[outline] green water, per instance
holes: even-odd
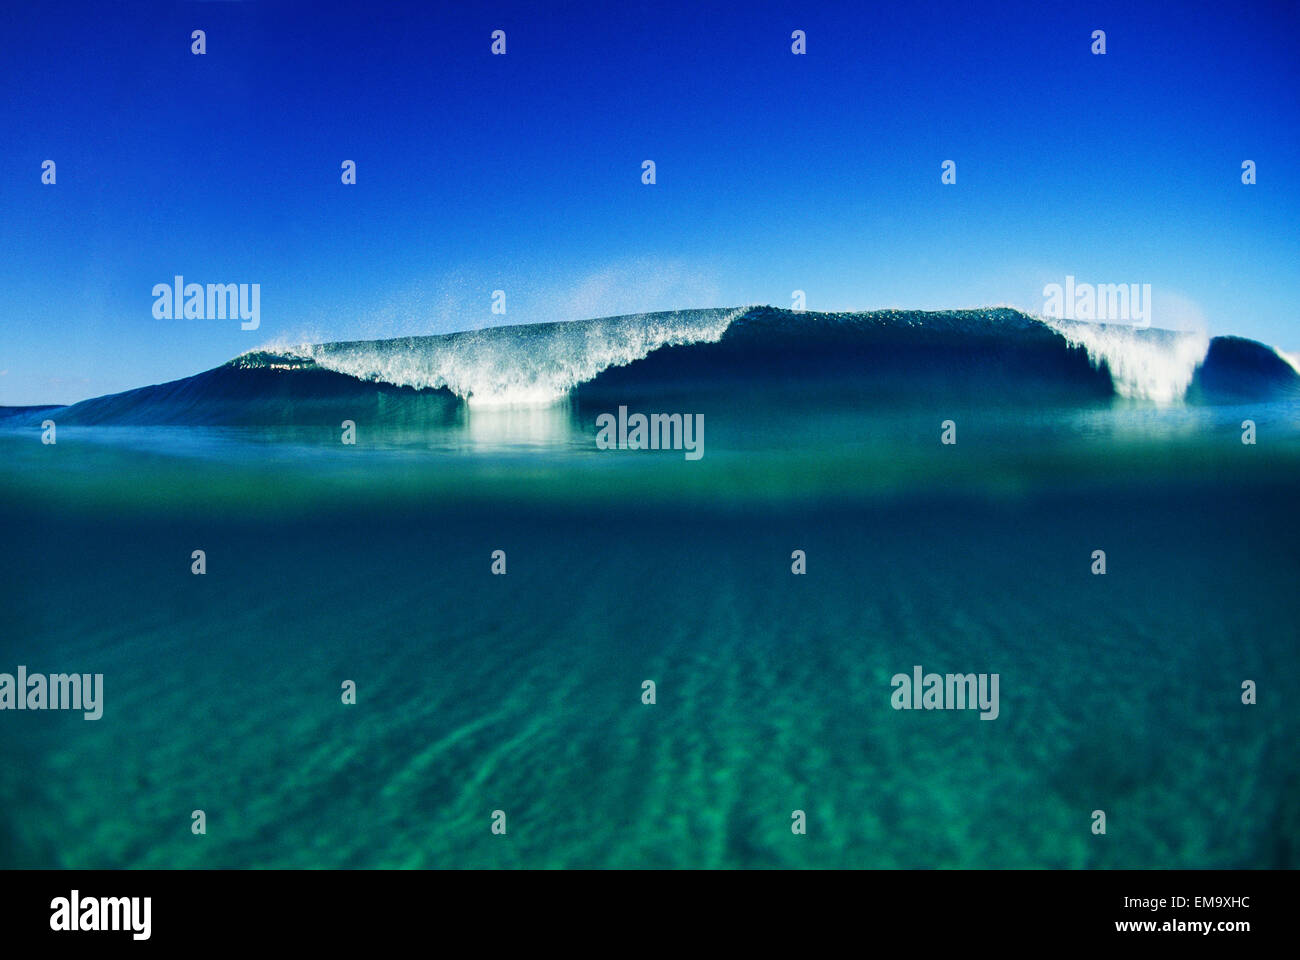
[[[1241,445],[1236,412],[1083,411],[1075,416],[962,417],[957,447],[940,447],[937,422],[825,420],[812,438],[774,417],[760,431],[710,423],[706,457],[688,464],[679,453],[593,452],[581,426],[565,416],[434,438],[364,436],[355,449],[313,432],[67,429],[50,448],[31,431],[1,435],[0,670],[103,672],[104,718],[49,711],[0,712],[0,867],[1296,867],[1300,858],[1300,656],[1294,410],[1256,411],[1266,443]],[[1001,712],[892,710],[890,678],[919,664],[927,671],[999,674]],[[1107,551],[1107,575],[1089,573],[1096,548]],[[794,549],[807,551],[807,575],[790,573]],[[1258,704],[1241,704],[1242,681],[1258,683]],[[191,574],[192,550],[206,550],[207,574]],[[194,809],[206,811],[207,835],[190,832]],[[793,810],[806,812],[807,835],[791,833]],[[496,549],[507,552],[507,575],[490,572]],[[357,683],[357,704],[340,702],[345,680]],[[656,681],[657,703],[641,703],[644,680]],[[506,812],[506,835],[492,834],[494,810]],[[1107,815],[1106,835],[1091,832],[1096,809]]]

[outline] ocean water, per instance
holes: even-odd
[[[1300,864],[1300,593],[1295,498],[1300,457],[1300,377],[1262,345],[1148,331],[1059,329],[1010,311],[800,316],[763,309],[656,315],[378,343],[268,349],[180,382],[0,420],[0,671],[103,673],[103,719],[56,711],[0,711],[0,867],[649,867],[653,868],[1294,867]],[[597,417],[619,408],[704,416],[703,452],[597,449]],[[999,712],[893,709],[891,677],[924,671],[999,675]],[[194,549],[206,551],[207,573],[190,573]],[[356,444],[340,443],[342,420],[356,423]],[[792,551],[806,552],[807,574],[792,574]],[[43,420],[57,423],[57,443],[41,443]],[[794,810],[806,812],[807,835],[791,833]],[[1095,549],[1106,550],[1106,575],[1091,573]],[[491,573],[494,550],[506,551],[506,575]],[[1241,703],[1245,680],[1258,684],[1258,703]],[[207,813],[205,836],[189,829],[196,809]],[[1093,810],[1106,811],[1106,834],[1093,834]],[[358,702],[341,703],[341,683],[351,680]],[[656,703],[642,703],[643,681],[656,682]],[[948,419],[958,442],[940,443]]]

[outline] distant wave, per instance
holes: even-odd
[[[929,312],[894,310],[859,313],[798,313],[766,306],[659,313],[572,322],[499,327],[446,335],[255,350],[219,367],[181,380],[87,400],[57,412],[61,423],[315,425],[371,417],[388,422],[453,422],[467,407],[676,401],[726,406],[742,418],[770,404],[831,404],[869,409],[923,405],[954,398],[969,404],[1090,404],[1116,401],[1213,404],[1300,396],[1300,377],[1293,365],[1271,348],[1250,340],[1035,318],[1010,308]],[[0,415],[6,423],[40,421],[31,408]]]

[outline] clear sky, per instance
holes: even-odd
[[[370,3],[4,4],[0,22],[0,404],[65,402],[192,374],[266,342],[369,338],[683,307],[791,303],[792,290],[805,290],[809,310],[1011,304],[1039,313],[1048,282],[1151,283],[1154,324],[1248,335],[1292,351],[1300,349],[1296,296],[1300,270],[1300,11],[1298,3],[785,3]],[[188,281],[261,284],[261,329],[244,332],[234,320],[155,319],[151,289],[180,273]],[[507,55],[490,54],[492,30],[506,30]],[[792,30],[807,31],[807,55],[791,54]],[[1258,184],[1241,184],[1241,161],[1256,161]],[[191,54],[191,30],[206,30],[207,53]],[[506,316],[491,314],[492,290],[506,290]],[[340,183],[342,161],[357,162],[357,185]],[[1090,53],[1092,30],[1106,30],[1106,55]],[[957,184],[940,184],[941,163],[957,162]],[[41,184],[41,163],[55,160],[57,183]],[[640,182],[645,159],[657,163],[657,184]]]

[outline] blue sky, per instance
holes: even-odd
[[[789,307],[793,289],[806,290],[808,309],[935,308],[1007,303],[1041,311],[1043,286],[1072,274],[1083,282],[1152,284],[1155,326],[1198,326],[1300,350],[1295,294],[1300,276],[1300,13],[1296,4],[1051,4],[1016,4],[362,4],[186,3],[113,6],[7,5],[0,13],[0,404],[63,402],[189,375],[267,342],[380,337],[661,309],[763,302]],[[261,329],[245,332],[232,320],[155,320],[151,288],[180,272],[188,281],[261,284]],[[791,30],[806,30],[808,55],[791,55]],[[489,54],[492,30],[506,30],[507,55]],[[1090,54],[1092,30],[1107,31],[1107,55]],[[207,54],[191,55],[191,30],[206,30]],[[340,183],[341,161],[357,162],[357,185]],[[1257,162],[1258,184],[1240,184],[1244,159]],[[957,184],[940,184],[940,164],[957,161]],[[506,290],[506,316],[491,314],[492,290]],[[57,162],[57,184],[41,184],[43,160]],[[657,184],[640,183],[644,159],[656,161]]]

